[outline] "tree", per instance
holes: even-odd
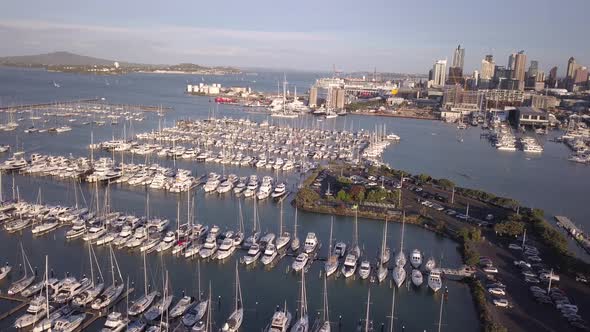
[[[447,179],[443,179],[445,178],[436,180],[436,184],[441,187],[447,190],[449,190],[455,187],[455,183]]]
[[[341,201],[346,202],[348,202],[350,199],[347,193],[342,189],[339,191],[338,192],[336,198]]]
[[[516,237],[517,236],[523,234],[525,226],[523,222],[516,220],[512,220],[508,220],[497,224],[494,227],[495,232],[499,235],[504,236]]]

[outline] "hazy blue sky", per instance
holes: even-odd
[[[353,1],[343,0],[287,1],[273,0],[236,1],[192,0],[188,1],[112,0],[91,1],[71,0],[1,0],[0,5],[0,55],[34,54],[62,50],[93,56],[133,62],[160,63],[190,62],[208,65],[225,65],[324,70],[331,70],[333,64],[346,71],[369,70],[426,73],[436,59],[452,58],[452,49],[461,44],[466,48],[465,71],[478,70],[484,54],[493,53],[498,64],[505,64],[509,53],[524,49],[530,59],[539,60],[541,69],[545,70],[557,64],[562,75],[568,57],[575,56],[581,63],[590,64],[590,45],[588,41],[590,0],[501,0],[489,1],[463,0],[379,1],[375,0]]]

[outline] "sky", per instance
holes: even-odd
[[[69,0],[1,0],[0,5],[0,56],[25,55],[62,51],[127,62],[170,64],[185,62],[207,65],[331,71],[333,67],[345,71],[374,71],[426,74],[437,59],[452,59],[453,50],[460,44],[465,48],[465,73],[478,69],[485,54],[493,54],[498,65],[506,65],[509,53],[524,50],[529,60],[538,60],[543,71],[557,65],[563,75],[568,58],[573,55],[579,63],[590,65],[590,45],[588,41],[590,0],[498,0],[492,1],[470,0],[424,0],[418,1],[372,0],[354,1],[313,0],[285,1],[256,0],[252,1],[174,0],[163,1],[147,0],[111,0],[91,1]]]

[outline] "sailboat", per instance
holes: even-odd
[[[182,318],[182,322],[185,326],[189,327],[194,325],[201,320],[202,320],[206,313],[209,305],[209,300],[201,300],[201,282],[200,263],[198,260],[197,265],[198,294],[197,300],[191,308],[187,312]]]
[[[18,318],[14,323],[14,327],[18,328],[22,328],[30,326],[36,323],[45,317],[48,320],[50,316],[49,315],[51,308],[49,305],[49,296],[48,289],[49,285],[48,280],[48,256],[46,256],[45,263],[46,261],[45,273],[44,277],[45,281],[45,296],[41,295],[32,300],[26,313]],[[42,329],[37,329],[42,332],[48,328],[44,328]]]
[[[406,258],[403,249],[404,232],[405,222],[405,211],[402,218],[402,232],[400,244],[400,250],[395,258],[395,266],[393,270],[393,279],[398,288],[400,287],[406,279],[407,273],[404,267],[406,263]]]
[[[15,295],[21,292],[31,285],[34,281],[35,277],[34,272],[27,257],[24,249],[21,242],[20,245],[22,253],[24,276],[20,279],[12,283],[12,284],[8,290],[8,295]],[[28,272],[30,270],[31,274],[30,276]]]
[[[295,209],[294,232],[293,233],[293,238],[292,238],[290,247],[293,252],[297,252],[299,249],[300,245],[300,241],[297,235],[297,229],[298,213],[297,206]]]
[[[301,277],[301,284],[300,303],[299,318],[294,324],[290,331],[293,332],[307,332],[309,329],[309,319],[307,309],[306,287],[305,284],[305,272],[306,271],[302,270]]]
[[[360,248],[358,244],[358,209],[355,210],[355,215],[353,231],[353,240],[351,248],[346,256],[345,261],[343,265],[342,270],[343,275],[347,278],[352,276],[355,274],[357,267],[359,258],[361,254]]]
[[[112,285],[106,288],[101,295],[100,295],[93,301],[91,305],[92,309],[99,310],[103,309],[113,304],[115,300],[119,298],[123,291],[125,286],[121,274],[117,261],[112,249],[112,245],[109,245],[110,261],[111,265],[111,269]],[[115,278],[115,265],[117,269],[120,282],[118,285]]]
[[[144,313],[143,317],[148,321],[153,321],[160,317],[166,313],[167,313],[174,297],[169,294],[168,271],[166,271],[166,275],[163,287],[163,297],[160,299]]]
[[[338,256],[333,254],[332,251],[332,245],[333,241],[332,237],[333,233],[333,221],[334,221],[333,217],[331,218],[330,231],[329,243],[328,250],[328,254],[329,256],[325,263],[324,267],[325,271],[327,277],[331,275],[335,272],[337,271],[339,265]]]
[[[72,303],[77,306],[84,306],[89,303],[90,303],[103,291],[104,287],[104,282],[102,282],[103,278],[100,266],[97,261],[96,256],[93,249],[91,244],[89,244],[89,254],[91,277],[91,284],[89,288],[78,294],[74,297]],[[100,276],[99,280],[102,281],[97,284],[95,282],[93,257],[96,264]]]
[[[260,238],[260,231],[258,225],[257,206],[257,202],[258,201],[254,200],[253,204],[253,225],[252,234],[245,239],[243,246],[246,249],[248,249],[255,244],[257,244]]]
[[[244,313],[242,296],[238,268],[238,263],[236,260],[235,274],[236,273],[235,301],[234,310],[225,323],[222,328],[222,331],[227,332],[236,332],[240,327],[242,323]]]
[[[193,332],[212,332],[212,325],[211,310],[208,310],[207,313],[206,319],[204,322],[201,320],[194,325],[191,330]],[[212,297],[211,292],[211,282],[209,285],[209,293],[208,298],[209,299],[205,300],[206,305],[204,306],[211,306],[211,301]]]
[[[288,232],[284,231],[283,230],[283,201],[281,201],[280,204],[280,208],[279,229],[279,236],[276,241],[276,250],[280,250],[286,246],[291,240],[291,236]]]
[[[142,314],[152,304],[154,300],[160,294],[156,291],[148,292],[147,272],[145,252],[143,254],[144,283],[144,295],[132,302],[132,304],[128,310],[128,315],[132,316],[136,316]]]
[[[391,256],[391,252],[389,247],[387,245],[387,231],[388,221],[386,217],[384,228],[382,240],[381,250],[379,259],[379,263],[382,265],[387,264],[389,261]]]
[[[314,332],[329,332],[331,331],[331,327],[329,319],[328,297],[327,290],[327,276],[324,277],[324,281],[323,308],[322,317],[320,320],[316,321],[315,325]]]

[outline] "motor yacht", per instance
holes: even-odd
[[[218,260],[222,260],[227,258],[231,256],[234,252],[236,248],[234,243],[234,239],[231,237],[226,237],[223,241],[219,247],[217,251],[217,258]]]
[[[429,273],[428,280],[428,286],[435,292],[436,292],[442,288],[442,279],[440,273],[440,272],[433,270]]]
[[[244,256],[243,261],[246,265],[249,265],[257,261],[261,254],[261,248],[259,244],[255,243],[253,244],[252,244],[248,250],[247,254]]]
[[[212,256],[217,252],[218,247],[217,243],[216,236],[214,233],[210,233],[207,237],[204,244],[203,245],[200,249],[199,252],[199,256],[204,259],[208,258]]]
[[[416,269],[419,268],[422,263],[422,256],[421,252],[417,249],[414,249],[411,254],[410,259],[410,263],[412,266],[412,267]]]
[[[365,260],[363,260],[360,265],[359,270],[359,275],[362,280],[366,279],[370,276],[371,270],[371,266],[369,261]]]
[[[346,251],[347,245],[343,242],[337,242],[334,247],[333,255],[334,253],[334,255],[340,257],[338,258],[342,258],[346,255]]]
[[[281,310],[280,309],[276,310],[272,317],[270,325],[265,329],[265,332],[287,332],[291,324],[292,316],[290,312],[285,309]]]
[[[110,312],[112,313],[108,314],[105,322],[104,327],[100,332],[120,332],[124,330],[129,322],[129,319],[125,318],[120,312]]]
[[[429,257],[425,265],[425,269],[427,272],[431,272],[436,267],[436,263],[434,259],[435,258]]]
[[[79,313],[81,314],[70,315],[60,318],[56,320],[52,329],[50,330],[57,332],[72,332],[78,329],[86,318],[86,313]]]
[[[312,253],[313,252],[318,248],[319,244],[316,234],[312,232],[309,232],[306,237],[304,244],[304,252],[308,254]]]
[[[276,246],[272,243],[269,243],[266,247],[262,256],[261,261],[263,265],[268,265],[272,263],[277,256],[278,254]]]
[[[287,194],[286,187],[285,183],[281,182],[283,183],[279,183],[274,189],[271,195],[273,199],[274,198],[280,198],[286,195]]]
[[[292,265],[292,269],[296,272],[302,271],[305,267],[307,264],[309,260],[309,256],[308,254],[303,252],[299,254],[293,262]]]
[[[420,270],[416,269],[413,269],[411,275],[411,279],[413,284],[417,287],[421,286],[421,285],[423,282],[423,276]]]

